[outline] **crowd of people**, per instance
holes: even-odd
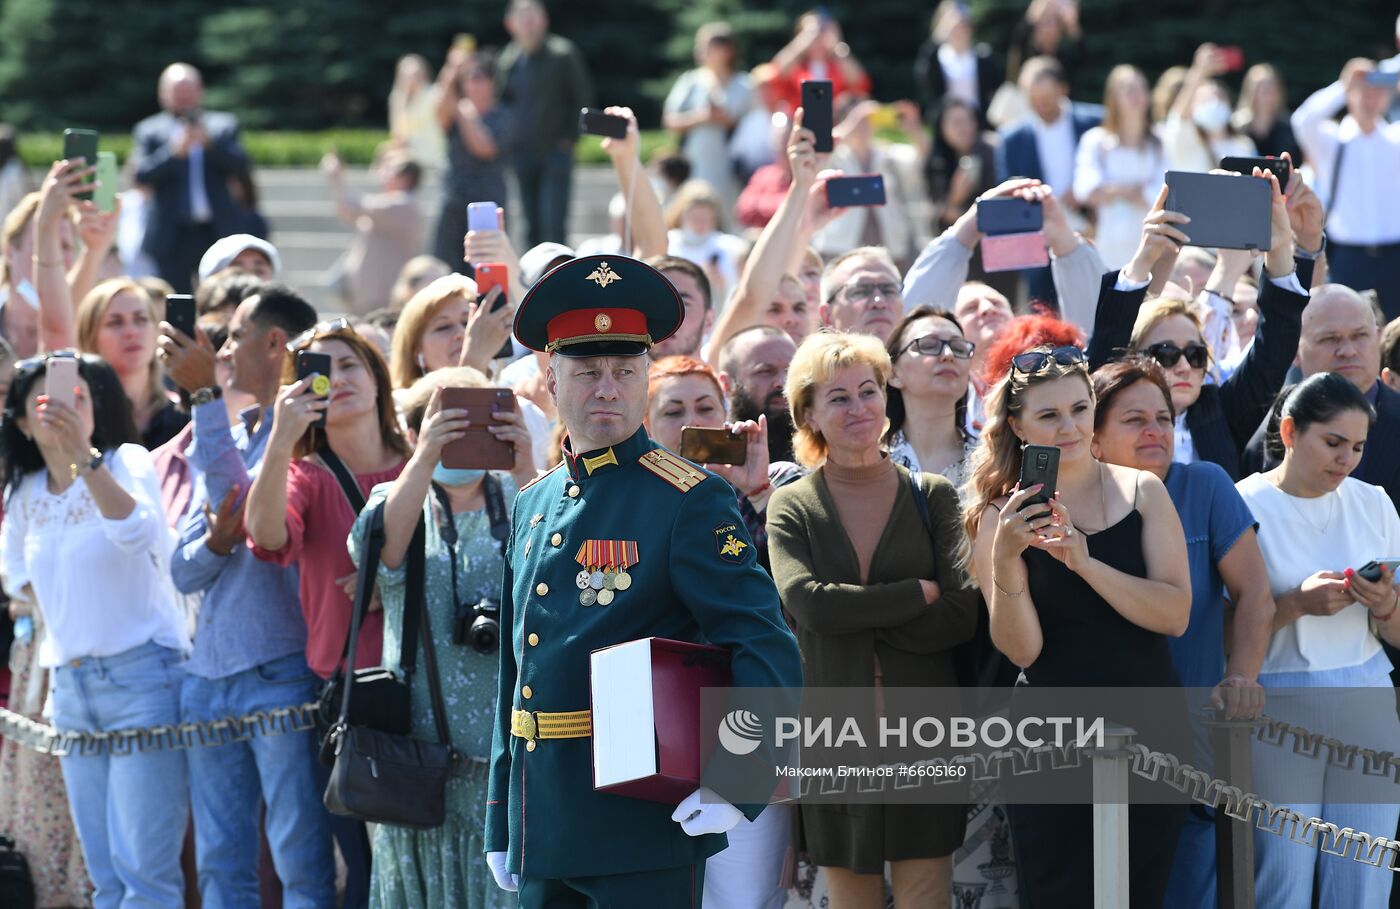
[[[328,320],[281,278],[283,260],[260,219],[235,117],[203,108],[203,79],[188,63],[167,67],[157,88],[161,112],[136,125],[128,191],[109,213],[87,198],[94,161],[56,160],[35,192],[20,192],[12,132],[0,128],[0,449],[8,711],[71,733],[195,723],[301,706],[346,672],[384,667],[408,680],[412,735],[434,741],[440,726],[405,616],[419,589],[452,742],[474,768],[448,781],[445,823],[423,831],[329,814],[319,730],[265,734],[212,747],[48,756],[7,739],[0,751],[0,831],[29,862],[39,906],[515,906],[514,876],[489,819],[501,660],[513,650],[503,618],[499,645],[457,631],[463,617],[494,617],[512,555],[500,514],[535,525],[514,501],[578,450],[556,356],[522,341],[516,310],[553,270],[577,259],[645,262],[674,287],[682,318],[608,394],[641,396],[644,437],[680,453],[683,427],[726,428],[744,440],[744,463],[699,465],[721,477],[800,651],[805,686],[875,688],[996,686],[1211,688],[1229,716],[1257,714],[1273,688],[1391,687],[1400,632],[1395,575],[1356,570],[1400,550],[1400,127],[1390,120],[1400,62],[1357,59],[1290,112],[1280,72],[1208,43],[1155,81],[1127,62],[1108,73],[1101,107],[1068,100],[1083,65],[1082,23],[1074,0],[1033,0],[1006,55],[977,42],[967,7],[944,0],[914,64],[920,98],[886,104],[828,12],[804,14],[781,52],[746,73],[733,29],[708,23],[663,109],[677,146],[643,162],[634,112],[606,106],[628,129],[602,143],[617,181],[606,231],[573,244],[567,231],[578,109],[596,105],[584,53],[551,30],[541,0],[510,0],[500,53],[458,38],[435,79],[423,57],[400,60],[373,194],[352,195],[337,155],[322,161],[339,215],[357,229],[340,281],[346,316]],[[1010,805],[976,790],[969,806],[776,804],[734,826],[703,880],[706,907],[886,906],[1049,907],[1087,904],[1095,886],[1088,805]],[[1130,807],[1132,906],[1214,906],[1217,871],[1213,814],[1164,803]],[[1269,248],[1255,251],[1193,247],[1189,220],[1166,207],[1165,171],[1212,171],[1225,155],[1287,156],[1291,178],[1255,170],[1271,194]],[[1255,901],[1269,907],[1387,906],[1391,874],[1263,832],[1255,834]],[[1021,272],[986,268],[978,206],[1004,198],[1039,205],[1050,265]],[[468,425],[443,399],[445,388],[510,389],[516,406],[495,412],[489,431],[513,456],[513,470],[445,468],[442,452]],[[1400,827],[1400,805],[1332,803],[1325,763],[1289,804],[1304,815],[1388,838]],[[842,174],[884,174],[885,206],[832,208],[826,186]],[[813,78],[832,83],[835,149],[819,154],[800,86]],[[1019,487],[1026,445],[1059,450],[1057,488]],[[442,184],[436,228],[422,231],[417,186],[434,171]],[[168,294],[195,295],[193,336],[167,318]],[[373,533],[383,533],[374,596],[356,578]],[[978,639],[988,644],[972,679],[953,652]],[[504,229],[508,186],[517,186],[525,230]],[[304,352],[329,358],[328,384],[298,370]],[[494,229],[468,222],[468,204],[499,203]],[[1400,718],[1376,716],[1376,738],[1394,741]],[[357,603],[368,603],[353,654],[350,630]],[[414,587],[412,547],[423,547],[424,575]],[[1244,71],[1237,104],[1225,76]],[[505,267],[486,291],[485,262]]]

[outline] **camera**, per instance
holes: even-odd
[[[498,600],[484,595],[477,602],[469,604],[460,604],[455,611],[453,626],[453,643],[459,645],[469,645],[482,654],[495,654],[499,648],[500,630],[499,622],[500,606]]]

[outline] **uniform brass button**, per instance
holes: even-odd
[[[536,588],[537,595],[544,596],[548,593],[549,589],[548,585],[541,581]]]
[[[522,688],[521,694],[524,699],[531,699],[533,694],[532,690],[530,686],[527,685]]]
[[[562,535],[556,532],[552,535],[551,540],[551,544],[555,547],[559,547],[562,543]]]
[[[526,744],[526,750],[529,752],[533,752],[537,746],[537,742],[534,740],[529,740]]]
[[[534,646],[538,645],[539,641],[539,636],[535,633],[531,633],[527,639],[530,646]]]
[[[580,491],[580,487],[576,485],[573,485],[568,488],[567,493],[570,498],[575,498],[579,495]]]

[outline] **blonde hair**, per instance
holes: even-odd
[[[425,254],[416,256],[408,261],[401,269],[390,292],[389,309],[400,310],[415,293],[425,285],[425,279],[430,275],[441,276],[452,273],[452,269],[444,262],[434,256]]]
[[[100,355],[97,343],[102,321],[112,301],[122,293],[132,294],[143,304],[153,325],[159,323],[163,317],[164,302],[157,303],[143,285],[129,278],[115,278],[98,283],[79,303],[76,313],[76,325],[78,346],[81,351]],[[168,401],[163,388],[163,373],[160,358],[153,352],[147,371],[147,402],[132,402],[136,406],[145,405],[158,408]]]
[[[1130,337],[1130,346],[1135,349],[1140,349],[1143,338],[1162,321],[1173,316],[1182,316],[1190,321],[1204,342],[1204,335],[1201,318],[1191,302],[1175,297],[1159,297],[1143,304],[1138,313]]]
[[[668,229],[677,229],[684,214],[691,207],[698,204],[710,206],[715,216],[716,229],[723,231],[725,224],[724,207],[719,197],[709,185],[701,180],[693,179],[687,181],[676,190],[665,210],[666,225]]]
[[[1024,373],[1013,366],[1005,377],[995,385],[986,400],[986,420],[980,440],[971,455],[965,493],[964,525],[967,533],[961,561],[972,575],[971,545],[975,541],[983,512],[996,499],[1008,493],[1019,480],[1022,454],[1021,442],[1011,428],[1011,418],[1020,414],[1027,388],[1075,375],[1084,382],[1093,401],[1093,386],[1085,363],[1061,364],[1052,360],[1045,367],[1033,373]],[[1048,352],[1049,346],[1034,349]]]
[[[795,431],[792,444],[795,458],[806,467],[816,468],[826,460],[828,448],[825,440],[818,431],[808,425],[808,418],[815,400],[816,388],[819,384],[831,381],[838,371],[851,366],[866,365],[871,368],[882,394],[886,393],[892,363],[880,339],[865,334],[830,331],[821,331],[805,338],[792,358],[784,387]]]
[[[0,286],[7,285],[10,281],[8,262],[8,253],[31,222],[39,206],[40,196],[39,192],[31,192],[24,196],[4,218],[3,225],[0,229]]]
[[[454,273],[436,279],[418,291],[404,306],[399,316],[392,339],[391,371],[394,388],[409,388],[425,373],[417,360],[421,347],[421,336],[429,323],[446,303],[459,296],[471,304],[477,300],[477,285],[472,279]]]

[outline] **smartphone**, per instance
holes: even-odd
[[[180,294],[167,294],[166,298],[165,321],[193,341],[196,336],[196,301],[192,295]]]
[[[299,351],[296,357],[296,377],[298,381],[312,375],[316,376],[311,385],[313,393],[321,397],[329,397],[332,357],[328,354],[306,351]],[[326,417],[323,411],[313,426],[324,427]]]
[[[682,430],[679,455],[698,464],[714,463],[718,464],[741,465],[746,464],[747,438],[743,435],[737,435],[726,428],[708,428],[685,426]]]
[[[1380,579],[1382,566],[1393,573],[1400,567],[1400,558],[1384,558],[1369,562],[1356,571],[1357,575],[1369,581],[1375,582]]]
[[[1043,489],[1026,499],[1026,505],[1038,505],[1047,504],[1056,491],[1057,486],[1060,451],[1057,446],[1027,445],[1023,448],[1019,482],[1020,489],[1026,489],[1037,484],[1043,484]],[[1049,512],[1039,512],[1034,518]]]
[[[115,212],[115,204],[118,179],[117,161],[115,153],[108,151],[99,151],[97,155],[95,179],[97,183],[93,193],[94,200],[100,212],[109,213]]]
[[[1372,70],[1367,72],[1364,78],[1366,83],[1373,86],[1390,89],[1397,89],[1397,82],[1400,82],[1400,74],[1394,71],[1376,70]]]
[[[45,393],[50,401],[60,402],[70,407],[76,406],[76,388],[79,375],[77,358],[72,355],[53,355],[46,360],[46,378]]]
[[[1225,46],[1217,49],[1226,72],[1237,72],[1243,69],[1245,60],[1243,49],[1238,46]]]
[[[467,208],[467,222],[469,231],[495,231],[500,229],[500,223],[497,203],[493,201],[471,202]]]
[[[826,184],[826,194],[829,207],[834,208],[874,206],[882,206],[886,204],[886,196],[883,176],[879,174],[867,174],[829,178]]]
[[[1184,227],[1193,247],[1266,250],[1271,246],[1272,189],[1266,181],[1227,174],[1168,171],[1165,178],[1168,191],[1165,209],[1186,214],[1192,220]]]
[[[98,139],[99,135],[96,131],[81,129],[65,129],[63,136],[63,155],[65,160],[84,159],[84,167],[91,167],[97,164]],[[78,199],[90,200],[94,197],[91,191],[77,194]],[[93,182],[94,177],[84,181],[88,183]]]
[[[1049,263],[1048,247],[1042,231],[1034,231],[1026,233],[994,235],[986,236],[979,242],[983,268],[987,272],[997,272],[1046,267]]]
[[[977,226],[979,231],[988,235],[1019,234],[1042,230],[1043,225],[1043,211],[1040,203],[1018,198],[992,198],[977,202]]]
[[[1246,157],[1242,156],[1229,156],[1221,159],[1219,168],[1248,176],[1251,175],[1254,167],[1272,172],[1278,180],[1281,191],[1286,190],[1291,174],[1291,166],[1288,160],[1279,157],[1267,156]]]
[[[454,469],[470,468],[510,470],[515,466],[514,446],[508,441],[500,440],[487,428],[495,422],[493,414],[505,411],[513,412],[516,408],[514,393],[509,388],[469,388],[449,387],[443,389],[441,403],[443,409],[466,410],[471,424],[463,438],[450,442],[442,449],[441,462],[445,468]]]
[[[803,109],[803,126],[814,134],[814,151],[821,153],[832,152],[834,145],[832,132],[834,123],[832,84],[829,80],[804,80],[801,84],[801,105]]]
[[[503,291],[493,305],[491,311],[496,312],[508,304],[509,280],[507,269],[505,263],[481,263],[474,266],[475,280],[477,287],[478,299],[483,299],[491,289],[499,286]]]
[[[628,120],[623,117],[583,108],[579,115],[579,131],[584,134],[620,139],[626,139],[628,128]]]

